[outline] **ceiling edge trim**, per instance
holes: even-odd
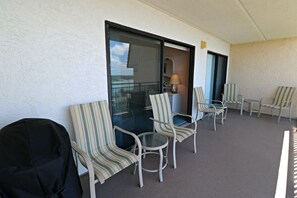
[[[228,41],[213,34],[209,32],[203,28],[192,23],[179,17],[174,14],[163,9],[155,5],[142,0],[137,0],[139,1],[146,5],[155,9],[165,14],[182,22],[196,29],[212,36],[227,43],[231,45],[233,43],[229,41]]]
[[[242,0],[236,0],[237,4],[240,8],[242,11],[246,16],[249,20],[260,35],[262,38],[262,39],[266,41],[267,39],[262,31],[255,21],[246,8],[241,1]]]

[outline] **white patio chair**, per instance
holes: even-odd
[[[262,107],[269,108],[271,109],[271,115],[273,116],[274,111],[278,111],[278,118],[277,122],[279,123],[281,116],[282,111],[286,109],[289,109],[289,117],[291,122],[291,117],[292,99],[296,88],[294,87],[290,87],[280,86],[278,88],[274,98],[273,99],[271,104],[264,103],[267,101],[267,98],[261,98],[259,107],[258,116],[259,118],[261,111]]]
[[[74,105],[70,107],[71,115],[74,127],[77,144],[72,140],[72,147],[77,153],[82,164],[87,168],[89,173],[90,191],[91,197],[95,198],[95,185],[98,181],[102,184],[110,177],[134,163],[138,163],[138,167],[140,187],[144,186],[143,185],[141,157],[141,144],[137,136],[134,134],[116,126],[113,127],[111,120],[107,101],[100,101],[84,104]],[[135,154],[122,149],[118,147],[115,142],[115,130],[130,135],[134,138],[139,150],[138,155]]]
[[[221,113],[221,122],[223,125],[224,121],[224,110],[226,109],[221,101],[217,100],[211,100],[208,102],[205,100],[203,91],[202,87],[195,87],[194,90],[197,102],[197,108],[196,119],[197,121],[199,111],[205,114],[203,116],[207,115],[209,116],[213,116],[214,120],[214,131],[216,131],[216,116],[219,116]],[[221,106],[219,107],[214,105],[212,102],[216,103]]]
[[[238,104],[240,104],[240,114],[241,116],[243,112],[243,108],[244,100],[243,96],[239,94],[239,86],[236,84],[224,84],[223,102],[225,106],[226,105],[227,107],[227,103],[236,104],[236,109],[238,108]]]
[[[152,106],[153,114],[154,118],[150,118],[154,121],[154,129],[155,131],[168,137],[173,139],[173,158],[174,168],[178,167],[177,166],[176,161],[176,142],[181,142],[187,138],[193,135],[194,139],[194,153],[196,153],[196,143],[197,125],[196,121],[192,118],[193,117],[188,115],[177,113],[172,114],[171,106],[169,100],[168,93],[164,93],[162,94],[150,95],[150,99]],[[182,127],[175,126],[173,123],[173,116],[175,115],[179,115],[191,118],[191,120],[194,120],[194,129],[190,128]]]

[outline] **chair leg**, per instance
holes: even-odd
[[[143,154],[143,159],[145,159],[146,155],[147,154]],[[146,149],[143,149],[143,153],[146,153]]]
[[[226,119],[228,110],[228,108],[226,108],[224,112],[224,119]]]
[[[136,174],[136,170],[138,165],[137,164],[136,162],[135,164],[133,174],[134,176]],[[135,143],[133,150],[133,152],[136,156],[136,144]]]
[[[261,104],[259,107],[258,114],[258,118],[260,116],[261,112]]]
[[[162,172],[163,162],[163,153],[162,149],[159,149],[159,159],[160,157],[159,162],[159,176],[160,182],[163,182],[163,176]]]
[[[171,138],[169,138],[169,140],[168,144],[166,148],[166,156],[164,156],[165,158],[165,163],[168,164],[168,153],[169,147],[169,143],[171,140]]]
[[[281,122],[280,121],[281,113],[281,108],[279,111],[278,119],[277,123]]]
[[[289,119],[291,123],[291,107],[289,107]]]
[[[214,131],[216,131],[216,113],[214,113]]]
[[[143,187],[143,183],[142,168],[142,160],[140,155],[140,158],[138,162],[138,166],[139,178],[140,187]]]
[[[224,123],[223,119],[224,121],[224,110],[221,114],[221,122],[222,126]]]
[[[196,137],[197,133],[194,133],[194,153],[198,152],[197,151],[197,148],[196,145],[197,147],[196,142]]]
[[[90,170],[92,171],[89,170],[89,175],[90,189],[90,197],[92,198],[96,198],[95,184],[95,180],[94,176],[95,178],[94,171]]]
[[[243,113],[243,103],[241,103],[241,108],[240,113],[241,117]]]
[[[198,116],[198,111],[199,113],[198,108],[196,114],[196,119],[194,120],[197,120]]]
[[[174,168],[177,168],[176,161],[176,141],[177,140],[173,139],[173,158]]]

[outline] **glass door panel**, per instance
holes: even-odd
[[[213,100],[213,92],[214,80],[215,62],[215,56],[211,54],[208,54],[207,57],[206,75],[205,90],[205,99],[209,100]]]
[[[222,100],[222,98],[223,88],[226,81],[227,65],[228,58],[229,57],[218,54],[212,52],[208,52],[207,59],[206,75],[205,90],[205,98],[211,100]]]
[[[152,94],[160,93],[161,81],[160,83],[161,59],[161,41],[153,39],[111,28],[109,34],[110,65],[111,97],[111,111],[113,124],[138,134],[142,132],[153,130],[153,124],[149,117],[152,117],[151,104],[150,105],[149,95]],[[117,144],[121,147],[126,147],[131,145],[133,141],[117,133]]]

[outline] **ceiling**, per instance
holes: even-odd
[[[182,0],[138,0],[163,12],[180,20],[194,27],[207,32],[231,44],[236,44],[285,38],[293,37],[297,36],[297,0]]]

